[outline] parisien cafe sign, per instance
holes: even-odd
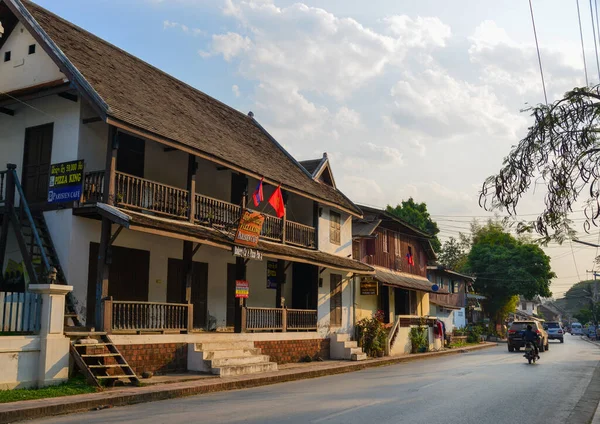
[[[252,247],[256,247],[259,241],[260,235],[265,219],[261,213],[247,210],[244,210],[240,219],[237,231],[235,236],[234,243]]]

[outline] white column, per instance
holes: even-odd
[[[29,291],[42,295],[41,316],[41,326],[39,335],[40,339],[40,356],[38,368],[38,387],[46,386],[60,383],[68,380],[69,362],[69,350],[70,340],[63,335],[64,323],[65,295],[73,290],[72,286],[52,284],[33,284],[28,286]]]

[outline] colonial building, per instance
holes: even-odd
[[[475,281],[475,278],[455,272],[438,265],[427,266],[428,272],[428,279],[438,287],[438,291],[429,295],[430,307],[430,314],[443,321],[448,332],[455,328],[461,328],[466,326],[466,311],[468,287]]]
[[[422,323],[424,318],[428,325],[432,325],[432,320],[428,319],[430,312],[429,295],[434,292],[431,282],[427,278],[427,263],[436,259],[432,248],[429,235],[413,227],[387,211],[365,206],[360,206],[364,216],[353,218],[353,242],[352,246],[353,258],[373,267],[376,274],[359,279],[356,285],[355,310],[355,322],[372,315],[378,311],[383,311],[384,322],[395,324],[390,336],[394,342],[390,349],[392,354],[410,352],[410,345],[407,340],[410,327]]]
[[[25,282],[40,280],[53,266],[58,269],[58,281],[74,286],[68,312],[76,325],[106,331],[137,372],[203,368],[208,349],[219,349],[219,341],[236,342],[242,355],[260,348],[271,362],[293,362],[308,355],[327,357],[331,334],[353,332],[353,275],[374,273],[371,267],[352,259],[352,219],[362,219],[362,211],[338,190],[330,173],[316,178],[296,161],[250,114],[243,114],[29,1],[5,0],[0,3],[0,21],[4,30],[0,43],[0,157],[9,168],[0,174],[0,209],[3,229],[0,238],[0,270],[20,266]],[[155,344],[170,350],[145,364],[138,355],[126,355]],[[227,367],[212,367],[223,374]],[[288,349],[276,348],[284,340]]]

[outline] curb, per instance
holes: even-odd
[[[377,359],[351,363],[322,369],[301,371],[278,371],[273,375],[243,376],[227,381],[220,379],[207,382],[197,380],[189,382],[147,386],[97,393],[17,402],[5,404],[0,404],[0,424],[6,424],[18,421],[91,410],[100,409],[175,398],[230,390],[243,389],[299,380],[314,378],[351,372],[377,367],[453,355],[494,347],[498,344],[489,342],[481,345],[439,352],[427,353],[416,355]]]

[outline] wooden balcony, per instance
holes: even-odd
[[[276,331],[286,332],[287,331],[317,331],[317,310],[309,310],[278,308],[270,308],[244,307],[242,314],[242,326],[245,332]]]
[[[187,190],[182,189],[120,172],[116,172],[115,183],[115,197],[114,201],[117,206],[133,210],[145,211],[169,218],[176,219],[188,220],[190,211],[190,196]],[[199,194],[196,194],[193,200],[195,204],[194,222],[201,225],[216,227],[230,231],[235,231],[243,209],[238,205]],[[283,219],[270,215],[265,214],[265,220],[261,234],[262,239],[303,247],[316,248],[316,232],[314,227]],[[86,173],[83,194],[83,203],[90,203],[103,201],[104,171]]]
[[[430,301],[434,303],[438,302],[443,305],[447,305],[459,308],[465,307],[466,303],[465,297],[464,293],[452,293],[448,294],[444,293],[430,293],[429,297]]]

